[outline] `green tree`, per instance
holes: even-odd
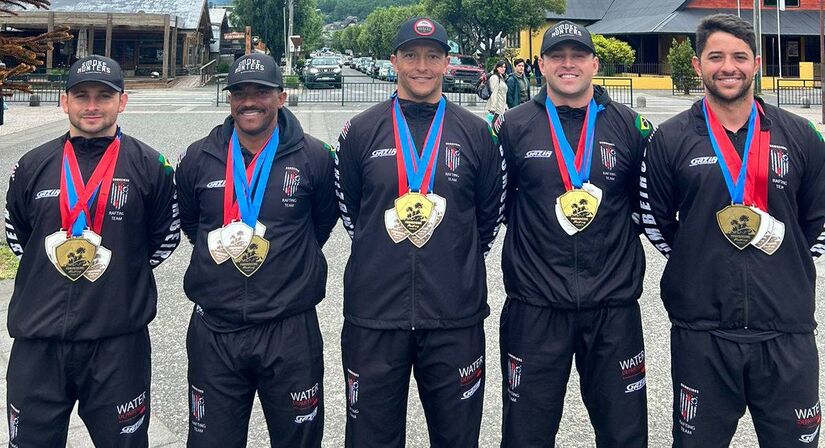
[[[352,50],[355,55],[357,55],[363,52],[359,38],[364,27],[360,25],[350,25],[342,30],[338,31],[333,34],[333,48],[343,52],[346,50]]]
[[[235,6],[231,18],[232,23],[241,26],[251,26],[253,34],[259,36],[266,45],[274,58],[278,61],[285,53],[284,22],[284,9],[287,5],[285,0],[235,0]],[[293,32],[304,37],[305,41],[302,49],[308,48],[321,42],[322,22],[316,11],[316,0],[294,0],[293,12]]]
[[[675,39],[673,39],[671,47],[668,52],[667,59],[671,69],[671,75],[672,81],[676,89],[683,91],[685,95],[689,95],[691,87],[697,84],[697,77],[691,63],[692,59],[696,54],[689,40],[679,42]]]
[[[601,70],[604,75],[610,76],[616,73],[617,65],[629,66],[635,62],[635,52],[629,44],[621,40],[614,38],[607,38],[601,35],[594,35],[593,38],[596,54],[599,58]]]
[[[418,3],[418,0],[318,0],[318,7],[325,16],[329,22],[339,21],[349,16],[355,16],[362,20],[371,12],[380,7],[405,6]]]
[[[390,8],[378,8],[368,15],[364,23],[364,28],[358,37],[358,41],[364,49],[369,52],[375,57],[379,59],[388,59],[393,50],[392,45],[393,40],[401,23],[413,17],[424,15],[424,8],[420,5],[388,7]]]
[[[478,50],[488,56],[494,56],[498,50],[495,45],[497,36],[505,37],[514,35],[525,29],[538,28],[546,23],[546,11],[564,12],[566,8],[566,0],[422,0],[425,9],[447,27],[452,37],[456,37],[465,53],[472,53]]]

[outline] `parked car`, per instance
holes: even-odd
[[[452,54],[448,58],[448,65],[444,73],[443,86],[444,91],[462,91],[475,90],[480,78],[484,74],[484,70],[478,61],[472,56]]]
[[[382,61],[380,67],[379,65],[378,74],[378,78],[382,80],[387,80],[387,78],[389,70],[392,70],[392,63],[389,61]]]
[[[386,80],[393,83],[397,82],[397,74],[394,69],[391,66],[388,70]]]
[[[378,78],[379,74],[379,71],[382,65],[386,63],[390,63],[390,61],[386,60],[375,60],[370,67],[368,74],[369,75],[374,78]]]
[[[341,68],[338,64],[338,59],[331,57],[319,57],[311,60],[305,67],[303,77],[304,85],[309,89],[322,85],[329,85],[335,88],[342,88],[342,79]]]
[[[372,57],[363,57],[357,69],[363,73],[367,73],[368,68],[369,66],[372,62]]]

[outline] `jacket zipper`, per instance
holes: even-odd
[[[411,286],[411,330],[415,332],[415,293],[416,295],[415,286],[415,279],[416,271],[415,267],[416,255],[414,250],[411,259],[411,273],[412,277]]]
[[[748,329],[749,321],[749,309],[748,304],[749,306],[748,293],[748,265],[747,260],[744,266],[744,292],[745,290],[744,299],[744,329]]]
[[[74,295],[74,281],[68,285],[69,287],[68,296],[66,306],[66,311],[64,317],[64,322],[63,326],[62,339],[67,339],[67,329],[70,318],[71,307],[72,299]]]
[[[578,254],[578,235],[574,235],[574,265],[575,287],[575,292],[577,303],[577,311],[581,311],[580,302],[580,292],[579,277]]]

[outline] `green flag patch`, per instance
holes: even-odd
[[[639,131],[643,138],[647,138],[651,133],[653,128],[651,123],[647,119],[640,115],[638,115],[635,120],[635,125],[638,131]]]

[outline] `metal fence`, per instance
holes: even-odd
[[[687,93],[689,94],[700,95],[704,94],[704,88],[701,79],[698,77],[689,77],[691,78],[674,79],[672,83],[672,95],[682,95]]]
[[[635,63],[631,64],[609,63],[601,62],[599,68],[599,74],[606,76],[611,76],[617,74],[630,75],[634,75],[638,77],[644,75],[665,75],[670,73],[670,65],[666,63]]]
[[[9,79],[8,81],[15,83],[20,82],[29,84],[31,88],[32,93],[14,91],[10,97],[4,97],[4,102],[29,102],[32,94],[38,94],[41,103],[54,103],[59,105],[60,97],[64,89],[66,80],[64,76],[60,75],[36,74],[28,74]]]
[[[821,105],[822,86],[821,80],[807,79],[780,79],[776,78],[774,81],[774,90],[777,95],[777,106],[802,105]]]
[[[379,80],[366,76],[343,76],[340,88],[329,86],[317,86],[308,89],[304,84],[297,87],[289,87],[285,89],[289,98],[297,99],[298,104],[303,103],[326,103],[343,105],[354,103],[377,103],[388,99],[396,89],[396,83]],[[633,102],[633,83],[632,78],[594,78],[593,83],[605,86],[613,100],[630,106]],[[474,90],[459,92],[445,92],[445,96],[454,103],[465,106],[472,106],[483,105],[487,101],[479,98]],[[228,104],[228,94],[222,90],[226,84],[225,77],[217,77],[216,82],[216,105]],[[532,86],[533,94],[537,93],[541,87]]]

